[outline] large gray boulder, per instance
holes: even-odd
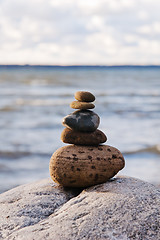
[[[0,206],[1,212],[0,217],[1,239],[28,240],[41,240],[45,239],[50,240],[81,240],[86,239],[97,240],[125,240],[129,239],[144,240],[156,240],[160,239],[160,190],[153,185],[134,178],[122,177],[118,177],[103,184],[97,185],[84,190],[81,193],[76,190],[67,190],[57,186],[48,179],[36,183],[18,187],[0,195]]]
[[[27,226],[33,225],[44,219],[46,219],[49,215],[53,214],[56,209],[57,209],[72,198],[76,196],[79,193],[75,190],[70,189],[66,190],[62,187],[59,186],[49,179],[45,179],[40,181],[20,186],[1,194],[0,195],[0,239],[5,239],[14,232]]]

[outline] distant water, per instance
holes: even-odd
[[[93,92],[96,97],[96,107],[94,111],[100,116],[101,120],[99,128],[104,131],[108,138],[107,144],[118,148],[124,155],[126,162],[125,169],[119,173],[139,178],[154,183],[160,183],[160,176],[159,172],[160,168],[160,67],[42,67],[20,66],[9,67],[1,66],[0,69],[0,193],[15,186],[43,178],[49,177],[49,172],[48,168],[51,155],[57,148],[66,145],[60,141],[61,132],[64,128],[61,123],[62,118],[73,111],[69,106],[69,103],[74,100],[74,93],[79,90],[85,90]]]

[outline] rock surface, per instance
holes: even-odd
[[[95,131],[98,127],[100,122],[100,119],[98,115],[92,111],[88,110],[78,110],[70,114],[63,118],[63,122],[62,123],[64,126],[77,131],[87,132],[91,132]]]
[[[105,182],[110,178],[116,175],[123,168],[125,164],[123,156],[119,150],[113,147],[106,145],[100,145],[97,147],[89,146],[85,146],[69,145],[60,148],[54,152],[51,158],[49,167],[51,178],[56,182],[64,186],[69,187],[88,187],[97,184]]]
[[[69,199],[74,197],[77,193],[77,191],[69,190],[65,191],[64,188],[59,186],[50,179],[45,179],[40,181],[30,184],[23,185],[8,191],[4,193],[0,194],[0,239],[7,239],[7,236],[21,228],[28,226],[33,225],[46,218],[51,214],[58,208],[68,201]]]
[[[75,99],[82,102],[93,102],[95,100],[95,96],[91,93],[87,91],[79,91],[75,93]]]
[[[79,194],[66,202],[66,191],[59,191],[55,186],[51,186],[50,180],[44,180],[45,184],[37,184],[37,190],[33,190],[34,184],[29,185],[26,187],[22,186],[9,191],[0,195],[1,209],[1,239],[10,240],[54,240],[52,239],[62,240],[66,239],[73,240],[105,240],[156,240],[160,239],[160,190],[153,185],[133,178],[119,177],[110,181],[84,190]],[[54,206],[57,202],[59,198],[63,199],[56,211]],[[40,198],[36,205],[36,198]],[[8,208],[8,212],[2,210]],[[15,199],[19,197],[20,199]]]
[[[94,146],[98,146],[101,143],[103,143],[107,141],[107,138],[105,134],[101,131],[97,129],[96,131],[92,132],[87,132],[89,133],[83,132],[79,132],[72,130],[68,128],[66,128],[62,131],[61,136],[61,140],[65,143],[80,145]]]
[[[91,103],[86,102],[74,101],[72,103],[71,101],[70,107],[74,109],[91,109],[95,108],[95,105]]]

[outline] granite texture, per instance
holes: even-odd
[[[63,187],[59,186],[50,179],[45,179],[40,181],[20,186],[12,189],[4,193],[0,194],[0,239],[7,239],[7,236],[18,230],[27,226],[33,225],[46,218],[51,214],[53,214],[55,210],[61,206],[65,203],[70,199],[77,195],[77,189],[72,190],[70,189],[65,190]]]
[[[54,240],[52,239],[61,240],[105,240],[156,240],[160,239],[160,190],[153,185],[140,180],[122,176],[124,177],[118,177],[103,184],[97,185],[84,190],[75,197],[69,192],[66,198],[66,191],[57,189],[53,183],[53,186],[49,180],[45,180],[38,183],[19,187],[0,195],[1,209],[1,239],[10,240]]]
[[[133,239],[144,240],[151,240],[160,239],[160,190],[153,185],[140,180],[122,176],[124,177],[118,177],[103,184],[97,185],[84,190],[80,193],[75,195],[58,188],[47,179],[36,183],[18,187],[0,195],[1,213],[0,219],[1,229],[1,233],[0,238],[7,240],[51,240],[55,239],[60,240],[68,239],[72,240],[84,240],[88,239],[93,240],[99,239],[116,240],[129,240]]]

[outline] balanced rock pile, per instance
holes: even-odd
[[[53,154],[50,160],[50,166],[49,166],[51,178],[56,182],[66,187],[87,187],[101,183],[103,183],[117,174],[119,170],[123,168],[125,164],[123,156],[119,150],[111,146],[106,145],[102,145],[107,139],[106,135],[101,131],[97,129],[100,123],[100,119],[98,115],[94,112],[88,109],[92,109],[96,106],[92,103],[95,99],[95,97],[92,93],[83,91],[79,91],[75,93],[75,99],[78,101],[74,101],[70,104],[71,108],[80,109],[64,117],[63,121],[63,125],[66,127],[63,131],[61,135],[61,139],[64,143],[68,143],[73,145],[68,145],[60,148]]]

